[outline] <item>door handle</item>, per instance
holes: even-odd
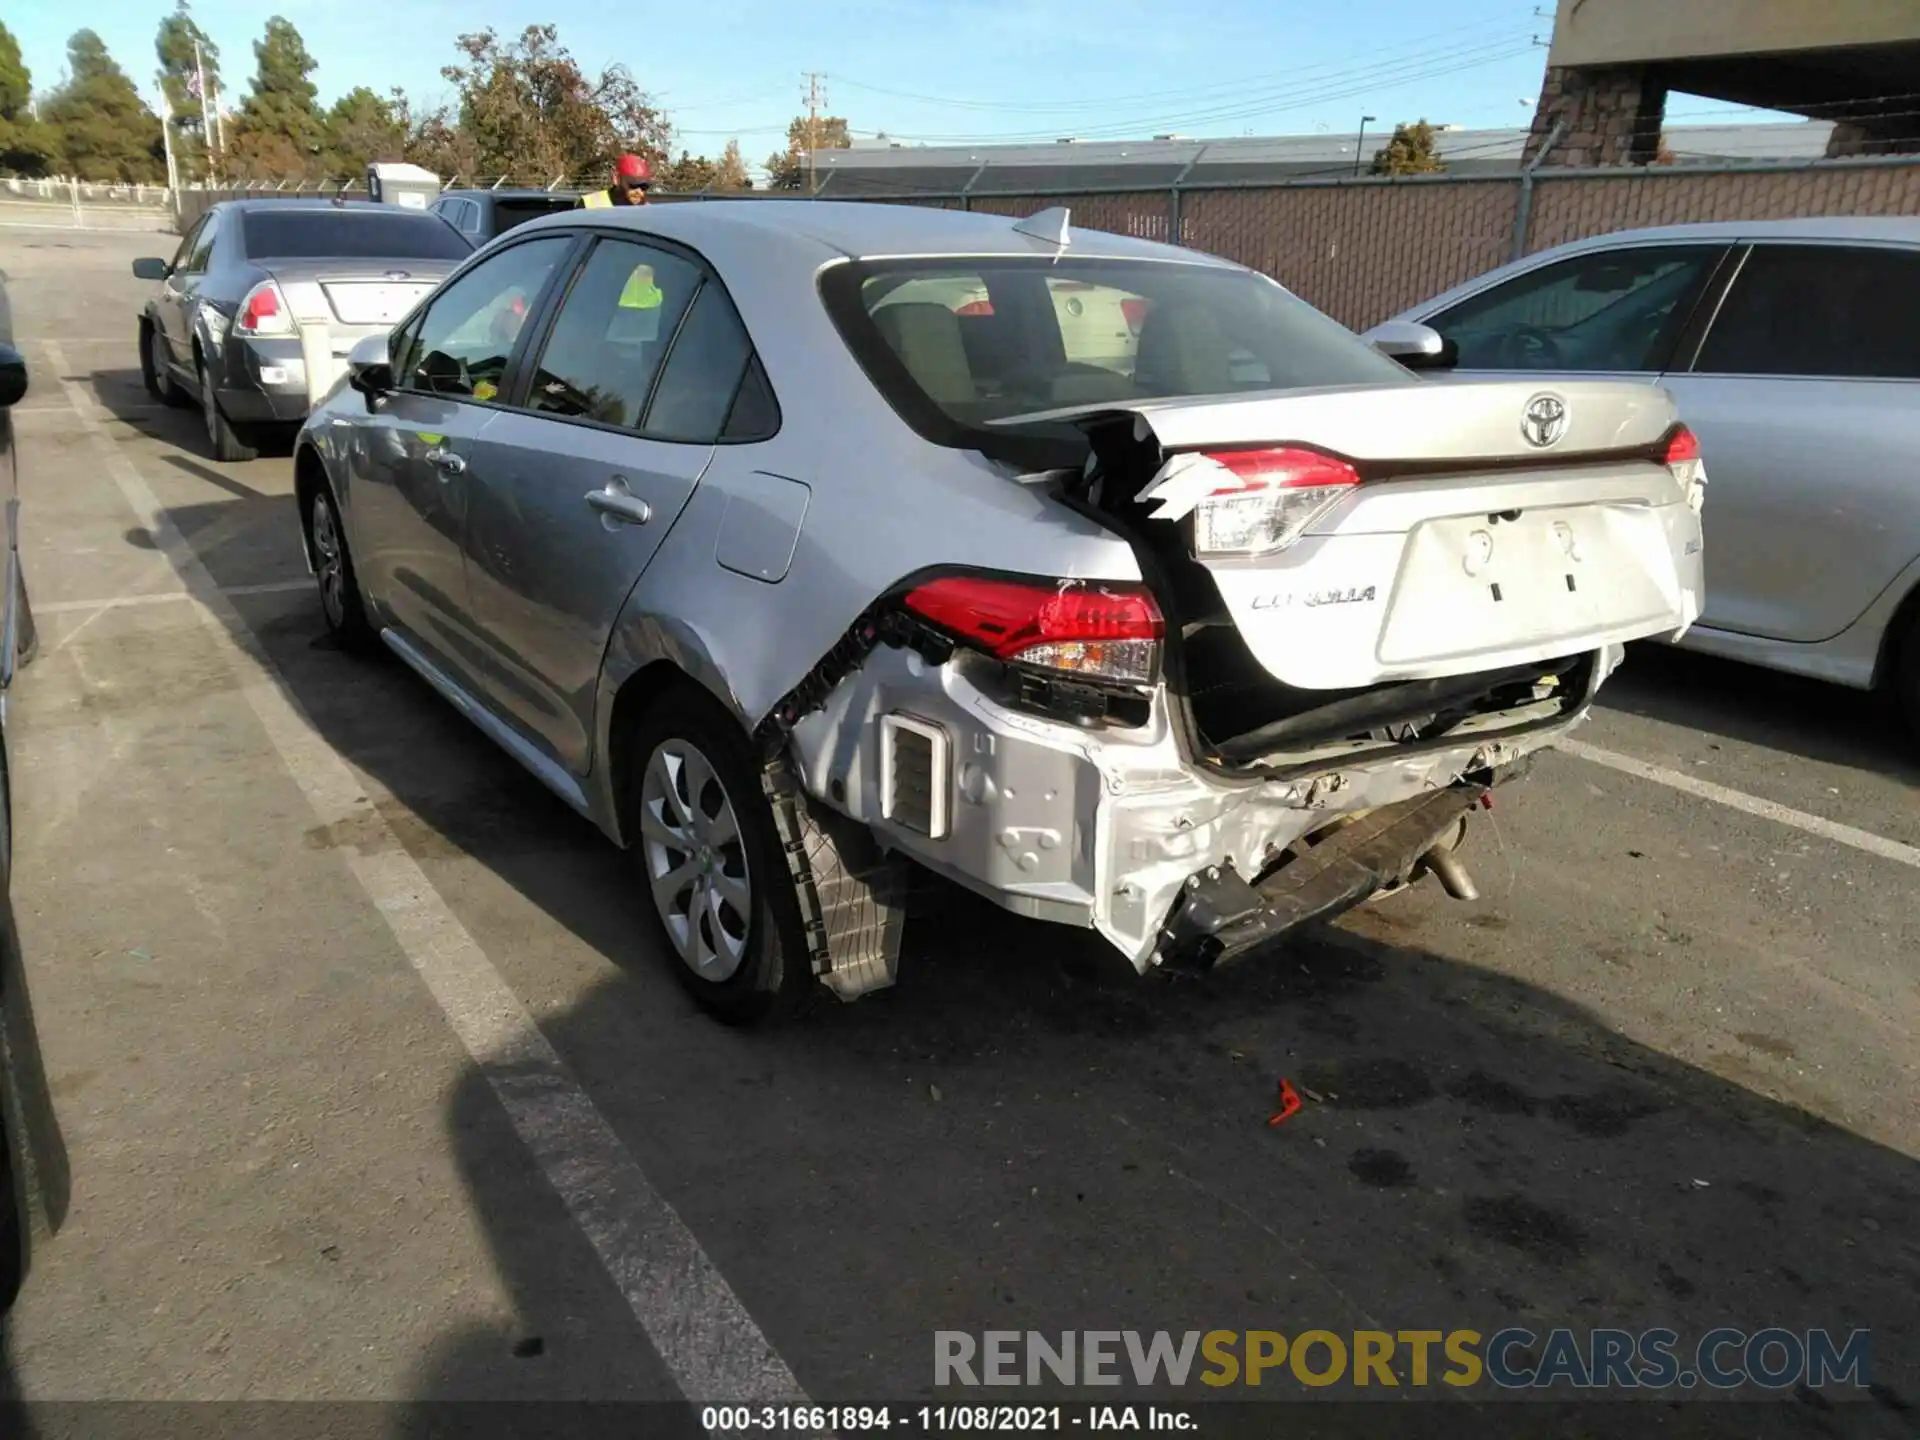
[[[452,476],[464,473],[467,467],[467,462],[462,456],[439,447],[434,447],[426,451],[424,457],[428,463],[438,469],[446,476]]]
[[[624,480],[620,477],[613,477],[603,489],[590,492],[584,497],[587,504],[601,514],[608,528],[621,524],[646,525],[652,517],[652,508],[648,502],[627,490]]]

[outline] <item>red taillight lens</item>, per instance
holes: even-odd
[[[235,321],[235,329],[250,334],[284,332],[291,329],[290,316],[286,314],[278,287],[270,280],[253,287],[243,301]]]
[[[1706,480],[1705,468],[1701,458],[1701,449],[1696,437],[1688,427],[1682,425],[1677,427],[1669,437],[1663,460],[1681,488],[1690,507],[1698,513],[1703,509]]]
[[[1128,683],[1149,684],[1157,675],[1159,643],[1165,631],[1162,616],[1151,594],[1139,586],[1097,582],[1034,583],[955,575],[933,580],[910,591],[904,600],[908,610],[995,658]]]
[[[1701,459],[1701,451],[1697,438],[1689,428],[1683,425],[1675,430],[1669,439],[1664,462],[1671,466]]]
[[[994,311],[990,300],[982,299],[966,303],[958,307],[954,312],[957,316],[968,317],[993,316]]]
[[[1228,473],[1194,509],[1196,555],[1257,555],[1274,553],[1293,544],[1309,525],[1361,480],[1353,466],[1335,456],[1298,448],[1209,452],[1206,457]]]
[[[1120,300],[1120,308],[1131,333],[1138,334],[1151,304],[1145,298],[1128,297]]]

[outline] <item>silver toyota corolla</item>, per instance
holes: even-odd
[[[1455,849],[1487,791],[1581,719],[1628,639],[1681,634],[1699,612],[1703,470],[1665,392],[1642,384],[1428,383],[1255,272],[1179,249],[1070,228],[1062,210],[1024,221],[911,207],[741,201],[582,212],[522,225],[473,257],[384,338],[362,342],[297,444],[297,499],[328,626],[347,644],[384,643],[570,805],[628,848],[681,980],[723,1019],[750,1021],[786,1011],[822,986],[849,999],[895,980],[907,867],[916,863],[1028,916],[1096,930],[1140,968],[1209,964],[1430,872],[1455,895],[1473,890]]]

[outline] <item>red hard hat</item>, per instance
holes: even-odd
[[[629,153],[619,157],[615,169],[616,175],[622,179],[636,179],[649,184],[653,178],[650,165],[646,159],[638,155]]]

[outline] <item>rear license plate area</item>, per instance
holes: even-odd
[[[1593,635],[1656,620],[1674,610],[1674,565],[1659,517],[1643,505],[1583,505],[1436,519],[1420,523],[1410,531],[1381,643],[1380,658],[1386,663],[1405,664]]]

